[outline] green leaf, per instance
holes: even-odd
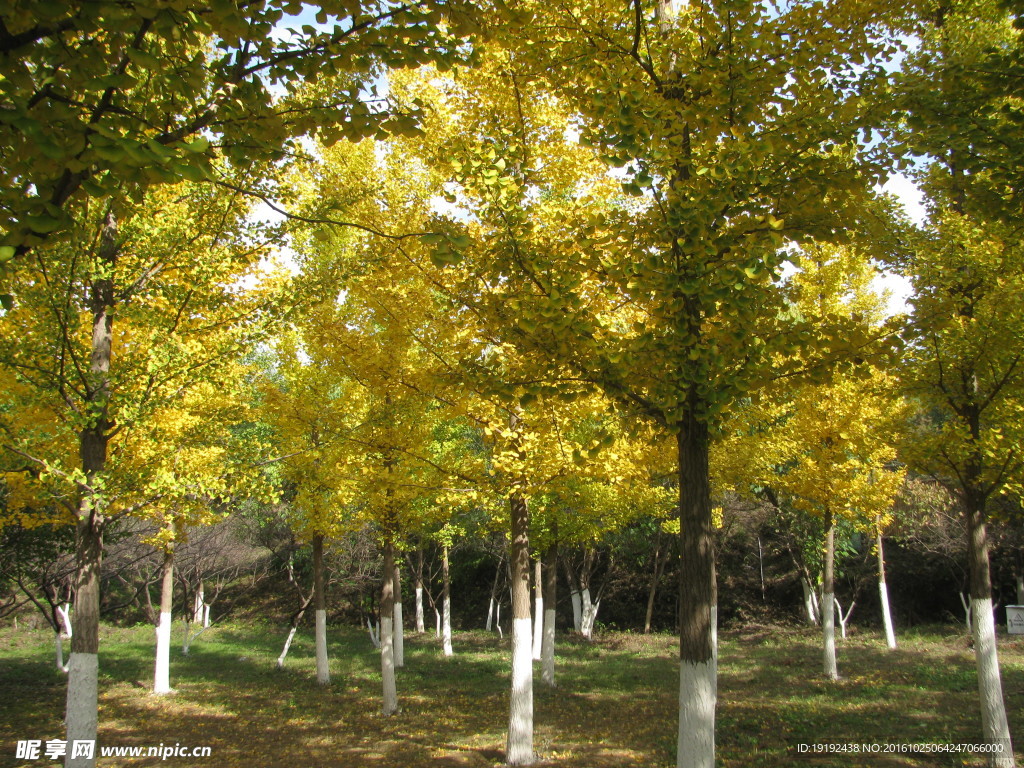
[[[47,234],[58,230],[62,225],[62,220],[46,215],[41,215],[37,216],[29,216],[25,218],[24,222],[27,227],[34,232],[42,234]]]
[[[184,145],[190,151],[194,153],[204,153],[210,148],[210,141],[205,137],[199,137],[194,140]]]

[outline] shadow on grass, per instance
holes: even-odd
[[[406,667],[398,672],[401,714],[387,719],[379,714],[380,686],[379,657],[363,631],[332,627],[330,644],[332,683],[324,688],[315,683],[312,640],[306,632],[297,636],[284,671],[274,669],[285,631],[277,628],[213,628],[197,642],[188,658],[175,646],[171,671],[176,693],[160,698],[149,693],[152,671],[152,628],[115,631],[103,640],[100,744],[122,746],[210,746],[210,759],[144,757],[101,760],[100,768],[142,766],[282,768],[286,766],[485,767],[502,763],[507,716],[509,640],[480,632],[457,633],[455,658],[445,660],[433,636],[406,636]],[[933,633],[890,653],[875,636],[859,635],[839,644],[841,680],[833,684],[821,678],[820,636],[811,630],[752,630],[721,634],[717,764],[728,767],[797,765],[822,767],[980,765],[981,761],[946,760],[935,756],[801,757],[798,744],[976,742],[979,734],[972,654],[960,637]],[[661,767],[673,765],[678,711],[677,640],[672,637],[620,634],[601,635],[595,644],[560,636],[556,689],[535,685],[535,746],[542,765],[578,768]],[[5,739],[0,766],[7,765],[17,738],[59,738],[65,680],[33,648],[31,658],[0,651],[0,726]],[[1012,728],[1018,725],[1024,684],[1024,645],[1010,645],[1002,661]]]

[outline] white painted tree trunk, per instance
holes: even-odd
[[[1017,603],[1019,605],[1024,605],[1024,573],[1017,573],[1015,576]]]
[[[403,609],[402,604],[396,600],[394,608],[395,655],[395,662],[396,668],[404,667],[404,632]]]
[[[193,610],[193,623],[203,626],[204,622],[205,606],[205,593],[203,580],[199,582],[198,590],[195,595]]]
[[[425,619],[423,597],[423,586],[418,584],[415,588],[415,610],[416,630],[419,635],[425,633]]]
[[[511,544],[510,549],[510,568],[512,615],[512,652],[509,726],[505,762],[510,766],[532,766],[535,759],[533,748],[533,690],[532,629],[529,588],[530,574],[529,559],[529,510],[526,498],[517,487],[510,499]],[[516,434],[519,422],[518,414],[513,413],[510,419],[510,429]],[[519,448],[517,438],[512,440],[515,448]]]
[[[312,553],[314,577],[314,592],[313,596],[315,621],[315,638],[316,680],[321,685],[327,685],[330,681],[326,625],[326,602],[323,557],[323,535],[315,534],[312,540]]]
[[[548,550],[546,557],[544,576],[544,594],[545,606],[543,624],[542,651],[542,681],[550,687],[555,687],[555,651],[556,631],[555,627],[557,602],[557,544],[552,544]]]
[[[837,680],[838,676],[835,642],[835,607],[836,603],[834,591],[835,529],[835,521],[830,511],[826,518],[826,536],[822,582],[822,594],[819,608],[822,621],[823,641],[823,672],[829,680]]]
[[[551,687],[555,687],[555,634],[556,610],[553,606],[545,609],[544,616],[541,661],[542,665],[542,681]]]
[[[73,630],[70,618],[70,604],[66,603],[64,606],[57,606],[56,610],[64,636],[70,639],[73,635]]]
[[[713,661],[714,673],[712,677],[713,681],[713,690],[715,702],[717,702],[718,684],[717,668],[718,658],[718,633],[717,629],[718,617],[717,594],[716,588],[715,597],[715,602],[711,607],[711,615],[710,622],[711,626]]]
[[[174,559],[173,544],[165,550],[162,570],[160,612],[156,632],[155,667],[153,693],[159,695],[168,694],[171,690],[169,680],[169,662],[171,639],[173,588],[173,575]]]
[[[880,518],[876,518],[876,542],[878,573],[879,593],[884,629],[888,648],[893,650],[897,647],[891,614],[885,575],[885,566],[882,531],[880,522]]]
[[[693,412],[686,412],[676,436],[680,529],[678,542],[680,561],[679,585],[680,668],[676,768],[713,768],[715,760],[715,723],[717,662],[715,618],[716,588],[713,517],[711,507],[709,471],[709,453],[710,439],[707,426],[697,420]]]
[[[492,630],[493,626],[493,619],[495,614],[496,604],[496,599],[492,596],[489,601],[488,611],[486,620],[485,629],[488,632]]]
[[[382,713],[386,716],[396,715],[398,708],[394,650],[394,628],[393,624],[394,608],[394,543],[390,540],[386,540],[384,548],[384,556],[383,583],[381,599],[381,661],[382,683]]]
[[[800,581],[803,593],[805,618],[808,625],[815,626],[819,624],[815,600],[814,590],[805,577],[801,577]]]
[[[192,625],[186,621],[185,624],[185,629],[182,646],[182,656],[189,656],[192,643],[202,635],[206,631],[207,627],[202,627],[197,631],[193,633],[191,630]]]
[[[530,618],[513,618],[512,637],[512,677],[509,730],[507,749],[507,763],[511,766],[533,765],[534,759],[533,750],[532,623]]]
[[[435,636],[440,639],[442,636],[442,619],[441,612],[436,608],[434,608],[435,618]]]
[[[581,598],[581,611],[580,634],[585,638],[589,640],[593,640],[593,632],[600,603],[600,601],[592,602],[589,588],[583,588]]]
[[[278,658],[276,664],[277,669],[283,669],[286,658],[298,627],[294,624],[290,629],[281,653]]]
[[[504,562],[504,553],[499,559],[494,579],[492,583],[488,608],[488,612],[485,626],[485,630],[489,632],[493,629],[494,618],[498,605],[497,594],[498,596],[498,585]]]
[[[370,637],[372,643],[376,649],[381,649],[380,627],[378,622],[376,628],[369,617],[367,617],[367,624]]]
[[[381,622],[381,647],[382,691],[382,713],[387,716],[395,715],[398,711],[396,679],[394,657],[394,641],[393,618],[384,615]]]
[[[295,636],[299,625],[307,609],[314,597],[312,593],[307,597],[304,597],[299,609],[294,615],[291,621],[289,631],[282,652],[278,658],[276,665],[277,669],[283,669],[288,652]]]
[[[533,627],[533,660],[537,661],[541,660],[542,656],[544,612],[542,567],[539,555],[535,562],[534,575],[534,589],[535,593],[534,602]]]
[[[582,621],[582,604],[580,592],[576,590],[572,590],[570,594],[573,613],[573,621],[574,629],[577,633],[581,631]]]
[[[453,656],[451,618],[450,578],[448,546],[444,545],[442,551],[443,604],[442,623],[442,643],[444,656],[449,657]]]
[[[316,680],[321,685],[327,685],[330,681],[330,677],[326,629],[327,625],[326,616],[326,611],[318,608],[315,612],[315,644],[316,666]]]
[[[717,681],[716,663],[714,657],[709,661],[701,663],[681,661],[679,697],[680,711],[677,744],[677,765],[681,768],[714,768],[715,716]]]
[[[442,635],[443,655],[447,657],[453,656],[451,619],[450,596],[445,596],[443,600]]]
[[[834,603],[836,611],[836,615],[839,619],[842,639],[846,640],[846,626],[850,616],[855,606],[855,601],[851,603],[849,609],[844,613],[842,607],[837,598],[835,598]]]
[[[830,680],[838,680],[838,674],[835,641],[835,599],[833,593],[823,593],[821,603],[826,607],[822,612],[822,624],[824,647],[824,656],[823,671]]]
[[[69,662],[65,663],[64,659],[63,644],[63,634],[59,629],[55,634],[55,662],[57,670],[63,673],[67,674],[69,670]]]
[[[95,758],[73,757],[72,744],[78,740],[96,740],[98,715],[97,705],[98,695],[98,654],[90,653],[72,652],[70,656],[66,713],[66,738],[68,746],[65,762],[65,768],[91,768],[95,763]]]
[[[73,632],[69,614],[70,606],[66,603],[63,607],[57,606],[56,611],[60,625],[57,630],[55,636],[55,644],[56,666],[59,671],[65,674],[69,673],[69,667],[70,659],[65,663],[63,648],[63,637],[72,638]],[[15,618],[15,628],[17,628],[16,617]]]
[[[170,652],[172,619],[170,611],[160,611],[159,620],[156,629],[156,650],[154,684],[154,694],[168,694],[171,690],[169,680],[169,658]]]
[[[886,582],[884,580],[879,582],[879,588],[880,602],[882,610],[883,624],[886,637],[887,647],[894,650],[897,646],[891,614]]]
[[[982,730],[985,742],[1000,751],[992,753],[989,765],[999,768],[1013,768],[1014,760],[1011,739],[1005,709],[997,651],[995,625],[991,598],[985,599],[972,598],[971,604],[973,619],[973,634],[981,709]]]
[[[396,669],[404,667],[404,626],[401,585],[400,570],[397,558],[394,569],[394,609],[393,611],[395,640],[394,644],[395,662]]]

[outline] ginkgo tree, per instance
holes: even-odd
[[[869,191],[871,179],[858,158],[856,78],[874,76],[874,67],[853,71],[852,57],[867,61],[884,50],[885,40],[865,34],[875,11],[850,2],[792,3],[777,10],[746,3],[589,4],[588,9],[523,1],[509,6],[530,20],[525,35],[545,38],[545,46],[490,48],[477,71],[461,73],[449,86],[435,82],[438,121],[427,123],[440,163],[451,165],[452,197],[473,213],[471,246],[438,248],[438,263],[463,261],[474,277],[460,296],[473,311],[489,313],[507,341],[534,356],[564,388],[593,387],[676,440],[681,562],[680,714],[677,756],[679,766],[710,766],[714,758],[715,659],[713,626],[715,584],[708,450],[724,414],[735,401],[770,381],[795,351],[815,345],[824,353],[839,354],[859,343],[852,327],[841,338],[787,313],[778,282],[786,242],[843,237],[844,218]],[[618,179],[607,174],[607,166],[620,167]]]
[[[381,628],[383,712],[391,716],[398,711],[395,667],[401,665],[401,610],[395,606],[396,565],[406,539],[442,522],[445,515],[422,502],[444,488],[431,452],[433,428],[441,412],[433,393],[436,362],[417,340],[448,338],[453,329],[431,297],[427,284],[395,260],[395,244],[369,234],[327,229],[304,233],[297,240],[301,279],[310,295],[317,297],[300,321],[307,351],[337,381],[343,381],[361,404],[359,424],[347,431],[342,440],[353,468],[353,522],[375,527],[384,553]],[[395,173],[388,174],[385,159],[378,157],[371,141],[360,145],[323,148],[321,164],[306,178],[296,178],[295,192],[309,211],[339,211],[390,231],[414,230],[422,224],[425,196],[406,189]]]
[[[915,324],[902,375],[905,390],[918,410],[914,427],[909,432],[900,452],[911,468],[939,477],[960,502],[966,523],[970,589],[970,608],[981,703],[981,721],[985,740],[1002,750],[995,765],[1013,765],[999,670],[993,614],[987,530],[990,502],[1003,495],[1019,495],[1024,472],[1019,452],[1024,411],[1024,382],[1020,351],[1024,338],[1024,308],[1021,304],[1022,248],[1004,224],[977,222],[948,209],[934,218],[913,259]]]
[[[1021,344],[1024,313],[1020,300],[1021,250],[1016,232],[1020,219],[1012,183],[1017,129],[1010,127],[1021,102],[1011,88],[995,99],[988,87],[975,88],[976,74],[993,65],[992,74],[981,77],[1005,87],[1019,48],[1020,31],[1012,25],[1011,5],[979,1],[926,6],[917,16],[920,45],[905,61],[892,89],[895,99],[892,150],[900,154],[911,152],[921,158],[914,175],[928,198],[929,214],[922,231],[910,239],[901,265],[914,285],[913,322],[908,328],[909,348],[901,374],[907,394],[921,410],[901,452],[911,468],[938,477],[959,500],[964,514],[970,579],[970,604],[983,736],[990,749],[990,765],[1014,766],[1014,757],[1001,684],[993,612],[987,529],[992,502],[1002,495],[1019,496],[1023,468],[1019,453],[1022,400]]]
[[[225,502],[232,498],[271,498],[275,490],[265,483],[257,468],[265,446],[258,441],[238,441],[233,428],[248,416],[240,391],[234,387],[217,386],[217,380],[206,380],[186,389],[180,397],[160,410],[141,428],[132,431],[118,448],[126,457],[119,469],[126,474],[145,480],[144,491],[152,501],[139,515],[155,524],[157,532],[147,540],[163,554],[159,615],[156,634],[154,694],[171,692],[169,666],[175,548],[186,542],[189,530],[216,523],[224,517]],[[219,372],[224,381],[238,381],[246,373],[243,364],[237,359]]]
[[[787,496],[794,508],[819,519],[824,533],[821,582],[820,611],[823,636],[823,671],[832,680],[838,678],[835,645],[835,570],[837,526],[840,520],[866,531],[881,526],[880,518],[888,518],[896,495],[903,482],[904,470],[895,467],[896,449],[893,436],[899,424],[902,402],[895,394],[894,379],[875,364],[864,362],[858,365],[838,367],[825,382],[809,382],[787,393],[789,413],[779,428],[783,445],[775,478],[765,481]],[[852,248],[830,249],[810,246],[800,261],[803,270],[792,278],[798,292],[797,307],[820,319],[835,314],[859,319],[878,329],[882,325],[884,299],[870,287],[876,271],[863,254]]]
[[[0,366],[17,387],[5,390],[0,442],[5,469],[30,475],[36,493],[54,502],[77,528],[76,597],[68,693],[68,739],[95,739],[100,567],[104,532],[112,519],[141,512],[183,481],[167,469],[174,457],[174,444],[153,448],[166,453],[162,462],[136,465],[133,441],[159,432],[155,423],[191,389],[203,383],[233,390],[233,366],[241,350],[265,335],[283,302],[281,278],[260,279],[258,263],[267,248],[242,220],[248,209],[233,195],[206,186],[165,186],[135,202],[129,196],[111,198],[81,214],[71,239],[40,247],[16,272],[17,301],[0,318]],[[213,499],[223,496],[222,475],[199,472],[184,483],[191,495]],[[78,756],[70,764],[87,765],[92,761]]]
[[[879,516],[888,516],[902,481],[903,471],[891,467],[897,453],[890,436],[894,422],[891,404],[892,382],[877,370],[862,379],[850,377],[813,387],[807,387],[792,400],[793,414],[785,426],[790,442],[790,459],[773,484],[788,496],[793,507],[821,519],[825,541],[817,543],[823,550],[820,609],[823,635],[823,667],[825,675],[831,679],[838,679],[835,645],[835,540],[838,521],[845,520],[864,531],[872,528]]]
[[[275,368],[273,376],[262,382],[262,418],[273,431],[281,482],[291,488],[288,523],[301,539],[311,543],[313,575],[312,600],[315,616],[315,649],[317,682],[324,686],[330,679],[327,640],[327,625],[324,565],[325,540],[340,538],[350,527],[355,490],[353,456],[344,440],[365,417],[365,399],[350,381],[338,377],[324,360],[311,356],[296,332],[279,335],[275,345]]]

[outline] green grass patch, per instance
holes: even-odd
[[[100,744],[111,746],[187,745],[212,747],[212,758],[106,758],[100,767],[143,766],[282,768],[286,766],[493,766],[502,764],[508,705],[509,639],[479,631],[455,634],[456,657],[445,660],[433,635],[407,635],[405,668],[399,671],[400,715],[381,717],[379,657],[364,631],[334,626],[330,630],[331,685],[317,686],[311,634],[298,634],[283,672],[274,667],[286,632],[279,627],[228,625],[211,628],[182,657],[178,623],[171,665],[173,695],[151,695],[154,632],[150,626],[101,629]],[[797,745],[828,742],[838,744],[976,743],[981,739],[972,651],[964,634],[948,629],[921,630],[901,637],[901,647],[890,653],[878,635],[862,631],[839,643],[841,681],[830,683],[822,678],[819,637],[811,630],[760,626],[721,634],[717,746],[719,766],[981,766],[984,760],[970,755],[800,755]],[[593,643],[560,636],[556,690],[535,681],[535,745],[542,767],[674,766],[677,713],[677,640],[670,636],[605,633]],[[53,640],[50,631],[0,629],[0,766],[40,766],[56,762],[15,760],[18,739],[61,739],[66,678],[54,668]],[[1003,679],[1012,732],[1019,732],[1024,694],[1024,640],[1000,638]]]

